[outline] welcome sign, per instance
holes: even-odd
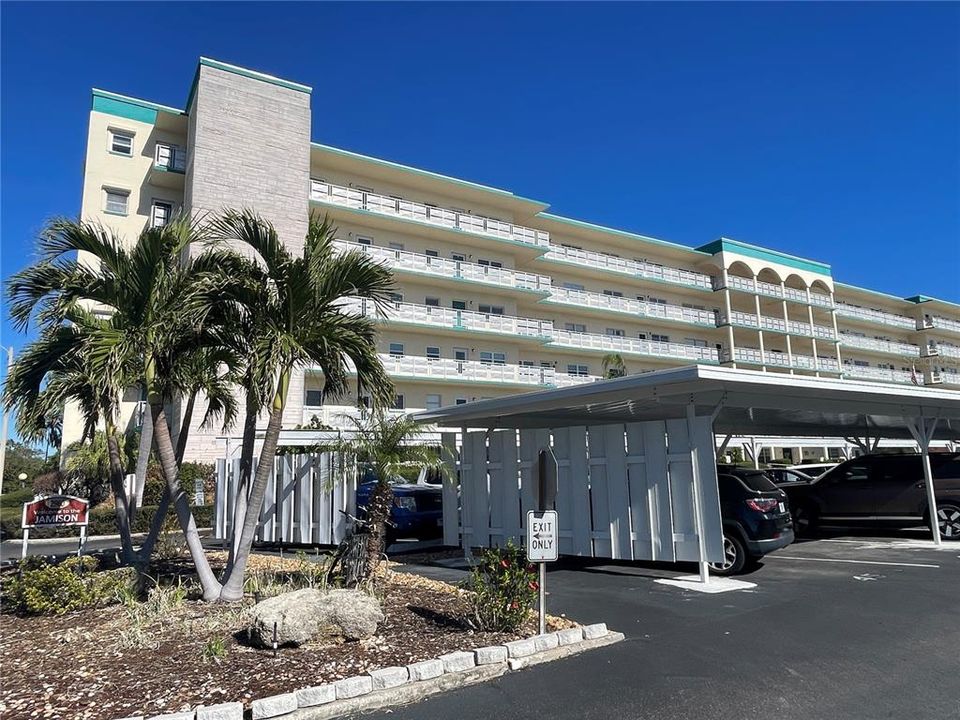
[[[35,499],[30,502],[24,503],[21,527],[25,529],[34,528],[84,526],[88,525],[89,505],[88,501],[77,497],[62,495],[54,495]]]

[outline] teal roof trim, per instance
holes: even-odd
[[[702,255],[710,255],[713,253],[706,253],[699,249],[695,249],[684,245],[637,234],[592,223],[543,212],[537,215],[545,219],[581,228],[612,234],[629,239],[660,245],[674,249]]]
[[[831,277],[831,266],[825,263],[806,259],[739,241],[726,238],[721,238],[696,249],[712,255],[722,251],[734,252],[743,255]]]
[[[911,300],[896,295],[849,284],[846,283],[836,282],[834,286],[862,292],[863,292],[900,302],[910,301]]]
[[[311,142],[311,147],[336,154],[421,176],[428,177],[446,182],[451,182],[459,185],[509,198],[544,206],[549,204],[517,195],[509,191],[485,185],[398,163],[315,142]]]
[[[170,107],[94,88],[92,92],[92,110],[149,124],[155,124],[158,112],[162,112],[175,115],[182,115],[183,111]]]
[[[189,92],[186,106],[189,110],[196,92],[201,66],[206,66],[252,79],[261,81],[291,90],[302,92],[308,95],[312,94],[312,87],[256,71],[201,56]]]
[[[935,302],[949,305],[953,307],[960,308],[960,304],[945,300],[924,295],[918,295],[904,298],[907,301],[919,304],[929,302]]]

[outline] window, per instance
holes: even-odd
[[[310,406],[322,406],[322,390],[311,390],[307,389],[305,393],[305,405]]]
[[[425,407],[429,410],[440,408],[442,405],[442,396],[439,394],[426,394],[426,400]]]
[[[706,310],[706,306],[689,303],[682,303],[682,307],[690,309],[694,309],[704,311]]]
[[[479,265],[491,267],[496,268],[503,268],[502,262],[488,260],[486,259],[478,259],[477,261]]]
[[[524,367],[534,367],[534,362],[529,360],[520,360],[519,362],[519,366]]]
[[[485,304],[478,305],[478,310],[480,313],[498,315],[504,315],[504,307],[500,306],[496,306]]]
[[[683,342],[687,345],[697,347],[707,347],[707,341],[694,338],[685,338]]]
[[[436,250],[430,249],[426,249],[425,252],[426,256],[431,257],[439,257],[439,252]]]
[[[456,346],[453,350],[453,356],[456,361],[465,361],[468,359],[468,355],[469,351],[465,348],[456,348]]]
[[[553,363],[549,361],[541,361],[540,363],[540,367],[543,368],[550,368],[554,367],[554,363]]]
[[[451,300],[451,308],[458,310],[466,310],[466,301],[460,300]]]
[[[156,201],[152,204],[151,213],[151,228],[163,227],[169,223],[172,213],[172,205],[169,203]]]
[[[461,253],[451,253],[451,257],[454,261],[461,262],[465,261],[466,259],[465,255]]]
[[[403,243],[393,242],[389,242],[389,248],[395,250],[399,251],[403,251],[405,248]]]
[[[391,292],[389,295],[391,301],[395,303],[402,303],[404,298],[402,293]]]
[[[656,334],[651,334],[650,337],[651,341],[656,342],[670,342],[670,339],[668,335]]]
[[[621,337],[625,337],[625,330],[618,328],[609,328],[609,327],[605,329],[605,334],[608,336]]]
[[[132,157],[133,153],[133,135],[114,130],[110,130],[110,143],[109,148],[111,153]]]
[[[462,405],[467,403],[468,402],[467,398],[463,397],[457,397],[455,401],[456,406],[457,405]]]
[[[490,364],[501,365],[505,364],[506,358],[506,354],[503,352],[489,351],[480,351],[480,362],[484,364]]]
[[[369,245],[367,246],[373,245],[373,238],[364,236],[357,236],[356,240],[358,244],[365,245]]]
[[[583,291],[585,288],[585,286],[581,284],[570,282],[563,282],[563,288],[573,290]]]
[[[374,193],[374,192],[373,188],[357,185],[355,190],[365,193]]]
[[[586,328],[585,324],[577,323],[565,323],[565,330],[571,332],[584,333],[586,332]]]
[[[569,244],[565,243],[561,243],[561,247],[577,250],[582,250],[582,247],[577,245]]]
[[[425,305],[429,307],[440,307],[440,299],[436,297],[425,297]]]
[[[123,215],[128,215],[128,207],[129,191],[111,190],[105,190],[106,197],[105,206],[105,211],[110,214]]]
[[[428,346],[426,348],[426,357],[430,360],[436,360],[440,359],[440,347]]]
[[[648,296],[647,299],[648,302],[656,304],[662,304],[664,305],[668,303],[665,299],[652,296]]]
[[[396,394],[394,400],[392,409],[399,410],[405,410],[405,399],[403,394]]]
[[[404,357],[404,347],[403,343],[390,343],[389,348],[389,354],[393,357]]]
[[[182,154],[178,157],[176,147],[172,145],[163,143],[157,143],[155,147],[155,166],[170,170],[182,170],[183,160]]]
[[[603,292],[604,295],[614,297],[623,297],[623,293],[619,291],[604,289]]]
[[[575,376],[589,376],[589,369],[588,365],[574,364],[567,364],[567,374]]]

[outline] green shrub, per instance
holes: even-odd
[[[105,504],[91,509],[87,532],[87,536],[102,535],[113,535],[118,533],[114,506]],[[146,505],[138,510],[132,530],[135,534],[148,532],[154,515],[157,509],[157,505]],[[31,530],[31,539],[55,537],[78,537],[80,528],[72,527],[71,528]],[[214,507],[209,505],[191,507],[198,528],[213,527]],[[2,526],[4,538],[22,538],[19,514],[16,518],[4,517],[0,522]],[[174,509],[170,506],[167,517],[175,517]]]
[[[66,612],[116,603],[137,584],[137,575],[135,569],[127,568],[98,572],[97,560],[89,555],[78,558],[74,557],[57,564],[51,564],[39,559],[31,559],[23,563],[21,578],[11,578],[4,586],[4,600],[11,608],[27,614],[62,614]]]
[[[471,577],[461,585],[469,591],[470,615],[468,622],[476,631],[513,632],[520,628],[537,600],[539,588],[536,567],[527,562],[524,550],[509,541],[505,547],[483,550],[477,563],[472,570]]]
[[[212,502],[215,488],[215,466],[210,464],[186,462],[181,465],[179,477],[180,486],[187,495],[192,505],[194,496],[194,484],[197,479],[203,480],[205,500]],[[160,464],[151,463],[148,467],[144,483],[144,490],[143,501],[144,505],[159,505],[166,484]]]

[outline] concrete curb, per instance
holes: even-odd
[[[623,633],[608,631],[605,624],[601,623],[520,640],[524,650],[531,646],[538,649],[519,656],[511,652],[507,644],[448,654],[441,659],[422,661],[403,668],[387,668],[340,680],[335,683],[253,700],[253,717],[257,720],[264,718],[281,718],[285,720],[327,720],[351,714],[415,703],[427,697],[454,689],[484,682],[527,667],[557,660],[622,641]],[[217,707],[217,720],[243,720],[242,703],[228,703]],[[150,720],[195,720],[203,720],[203,706],[191,712],[158,716]],[[580,639],[576,639],[574,630],[580,630]]]

